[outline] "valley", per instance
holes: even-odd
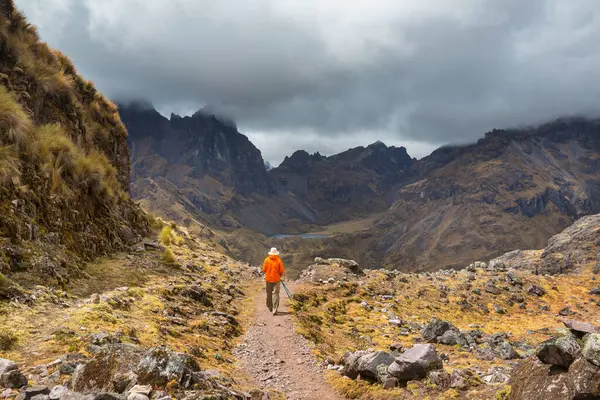
[[[580,117],[556,118],[535,126],[488,131],[472,144],[442,147],[417,160],[405,148],[377,142],[328,155],[298,149],[273,168],[235,122],[207,106],[187,116],[161,114],[148,100],[112,102],[84,77],[66,55],[48,46],[12,0],[0,0],[0,400],[402,400],[406,399],[577,400],[600,399],[600,120]],[[285,284],[278,313],[267,308],[265,281],[275,285],[280,277]],[[270,248],[277,247],[286,272],[275,258],[262,265]]]

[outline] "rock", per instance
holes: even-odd
[[[143,394],[139,393],[132,393],[127,396],[127,400],[149,400],[149,397]]]
[[[0,375],[13,370],[16,370],[18,367],[16,363],[10,360],[2,358],[0,358]]]
[[[505,311],[500,305],[494,304],[493,307],[495,312],[499,314],[503,314],[507,313]]]
[[[109,344],[105,346],[86,364],[79,364],[72,376],[72,387],[75,392],[106,392],[114,390],[114,381],[116,377],[130,372],[135,370],[141,358],[142,352],[137,346],[122,343],[120,344]]]
[[[575,359],[581,355],[581,348],[574,335],[570,334],[558,338],[554,338],[546,341],[541,344],[537,352],[537,356],[543,363],[561,366],[567,368],[575,361]]]
[[[128,372],[116,374],[113,379],[113,387],[116,393],[123,393],[127,391],[134,386],[137,382],[137,375],[132,371],[128,371]]]
[[[540,311],[550,311],[550,309],[549,305],[541,305],[539,308]]]
[[[378,372],[377,368],[381,365],[388,367],[394,362],[394,357],[390,354],[381,350],[376,352],[366,354],[359,358],[357,368],[359,373],[361,377],[378,378]]]
[[[499,295],[501,292],[502,291],[498,288],[494,286],[490,285],[486,285],[484,288],[484,290],[488,293],[496,295]]]
[[[77,365],[74,363],[68,362],[60,365],[59,370],[60,374],[67,375],[72,375],[74,372]]]
[[[447,331],[440,337],[436,340],[440,343],[448,345],[454,345],[458,344],[462,347],[468,347],[468,341],[465,336],[460,332],[454,328]]]
[[[489,384],[499,384],[509,382],[510,376],[505,367],[494,366],[490,368],[482,377],[483,381]]]
[[[517,276],[516,275],[513,271],[510,271],[506,273],[505,279],[507,282],[508,283],[512,285],[522,285],[523,283],[521,279]]]
[[[541,363],[537,357],[531,357],[523,361],[514,369],[509,382],[511,389],[509,400],[529,400],[548,399],[559,400],[592,399],[600,398],[600,369],[582,357],[575,360],[568,369],[557,369],[555,365]]]
[[[101,346],[108,344],[120,343],[121,342],[120,338],[117,337],[103,332],[99,332],[92,335],[92,342],[94,345]]]
[[[171,351],[165,346],[161,346],[150,349],[142,358],[137,367],[138,382],[142,384],[155,385],[163,388],[169,382],[174,380],[184,387],[190,383],[191,373],[200,370],[198,364],[188,355]]]
[[[594,326],[592,324],[571,320],[564,320],[563,323],[566,327],[570,329],[572,333],[581,338],[584,335],[588,333],[600,333],[600,327]]]
[[[49,394],[49,400],[59,400],[66,396],[69,391],[65,386],[62,386],[58,385],[53,387]]]
[[[535,295],[539,297],[544,296],[546,292],[543,288],[534,284],[533,284],[528,287],[527,292],[530,294]]]
[[[600,369],[583,358],[579,358],[570,366],[568,373],[568,380],[570,392],[573,399],[596,399],[600,398]]]
[[[446,371],[442,370],[436,370],[429,372],[428,377],[430,383],[434,384],[438,390],[445,390],[449,388],[451,383],[451,376]]]
[[[13,369],[0,375],[0,386],[9,388],[16,389],[26,386],[28,382],[27,378],[17,369]]]
[[[438,337],[442,336],[444,333],[453,327],[449,322],[437,319],[438,318],[432,318],[426,326],[422,329],[421,335],[426,341],[431,342],[436,342]]]
[[[47,386],[33,386],[25,389],[24,393],[24,400],[29,400],[36,396],[41,395],[47,395],[51,392]]]
[[[583,347],[582,352],[583,357],[593,364],[600,367],[600,334],[596,333],[588,335],[585,339]]]
[[[474,372],[469,369],[455,369],[450,376],[450,387],[456,389],[463,390],[467,389],[471,387],[477,386],[481,383],[480,379],[476,376]]]
[[[560,310],[558,314],[562,316],[566,316],[576,314],[570,308],[570,306],[567,306]]]
[[[503,342],[496,346],[495,350],[498,354],[501,359],[506,360],[518,359],[521,358],[520,356],[513,347],[508,341],[503,341]]]
[[[407,381],[426,377],[427,372],[443,368],[442,360],[438,356],[434,347],[430,344],[417,344],[403,353],[392,363],[388,369],[388,373],[400,381]]]
[[[139,393],[148,396],[150,395],[152,391],[152,387],[148,385],[134,385],[129,391],[129,393]]]
[[[589,294],[596,295],[600,295],[600,287],[596,287],[592,289],[591,289],[589,293]]]
[[[382,351],[372,352],[358,351],[354,353],[346,354],[343,361],[344,365],[344,374],[352,379],[356,379],[358,375],[369,378],[376,379],[378,378],[378,367],[381,365],[387,367],[394,362],[394,357],[389,353]]]
[[[31,396],[31,400],[49,400],[49,395],[39,394],[32,397]]]
[[[394,377],[388,377],[382,384],[383,389],[391,389],[395,388],[398,384],[398,379]]]

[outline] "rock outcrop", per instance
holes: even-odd
[[[28,23],[10,0],[3,0],[0,18],[0,179],[0,273],[9,276],[18,271],[20,276],[30,270],[27,279],[30,283],[43,276],[44,283],[50,280],[60,284],[68,280],[79,257],[85,259],[127,248],[147,233],[148,223],[143,213],[129,198],[129,183],[130,165],[126,131],[113,104],[97,91],[93,84],[80,76],[69,59],[40,40],[36,29]],[[72,257],[65,257],[64,247],[71,252]]]

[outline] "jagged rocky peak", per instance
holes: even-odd
[[[286,156],[281,164],[278,168],[285,170],[289,169],[289,170],[310,168],[313,164],[321,161],[327,158],[321,155],[317,152],[313,154],[311,154],[304,150],[296,150],[290,157]]]
[[[166,166],[160,172],[160,176],[170,173],[180,175],[179,184],[190,186],[192,182],[187,182],[182,177],[186,176],[192,179],[201,179],[206,176],[214,178],[223,185],[235,188],[237,193],[242,194],[256,193],[267,194],[272,193],[273,189],[269,181],[261,153],[246,136],[238,132],[233,122],[223,117],[216,117],[212,112],[212,108],[202,109],[190,116],[182,117],[172,113],[169,120],[153,109],[151,115],[146,111],[140,111],[139,107],[123,106],[120,110],[122,119],[130,133],[130,145],[134,148],[138,148],[143,144],[148,145],[153,153],[166,161]],[[155,159],[133,152],[134,180],[147,177],[151,175],[147,162],[157,163]]]

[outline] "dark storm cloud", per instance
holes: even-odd
[[[92,79],[107,94],[115,99],[147,98],[162,110],[191,110],[209,102],[236,119],[239,127],[263,145],[269,159],[277,161],[294,149],[289,146],[317,148],[312,141],[320,139],[325,147],[338,152],[358,142],[380,139],[399,144],[406,142],[420,157],[434,145],[474,140],[492,128],[536,123],[562,115],[577,114],[597,115],[600,108],[600,41],[600,8],[596,0],[502,0],[408,1],[376,0],[347,2],[338,0],[218,0],[20,0],[17,4],[39,28],[44,39],[70,56],[84,75]]]

